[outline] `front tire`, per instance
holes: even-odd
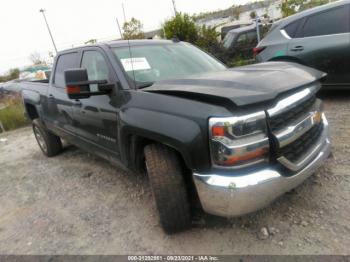
[[[190,208],[185,181],[183,175],[183,171],[180,160],[175,151],[163,145],[152,144],[145,147],[145,151],[146,167],[153,193],[159,215],[160,223],[167,234],[175,233],[190,228],[191,222]]]
[[[44,154],[48,157],[52,157],[56,155],[62,151],[62,146],[61,139],[57,136],[49,132],[39,119],[35,119],[32,123],[33,131],[36,139],[40,148]]]

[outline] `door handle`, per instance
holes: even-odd
[[[293,51],[303,51],[304,49],[304,47],[302,46],[295,46],[295,47],[290,50]]]

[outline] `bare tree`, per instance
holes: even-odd
[[[29,58],[30,60],[33,64],[34,65],[46,64],[46,62],[41,56],[39,52],[32,52],[34,53],[30,54]]]
[[[123,39],[144,39],[145,37],[143,30],[143,26],[141,22],[133,17],[132,17],[130,21],[124,22],[123,27]]]

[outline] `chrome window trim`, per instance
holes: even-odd
[[[278,115],[287,111],[295,107],[303,102],[308,98],[315,94],[321,88],[321,84],[319,83],[314,83],[313,85],[302,90],[292,95],[286,97],[278,101],[275,106],[272,107],[267,110],[268,116],[271,117]]]
[[[280,34],[281,32],[282,36],[289,40],[294,39],[302,39],[313,38],[317,37],[317,38],[321,37],[338,36],[345,35],[349,35],[350,33],[350,32],[348,32],[333,34],[317,35],[313,36],[293,37],[293,38],[289,36],[287,32],[286,33],[285,29],[280,29]]]
[[[309,38],[313,38],[318,37],[316,38],[325,37],[334,36],[349,35],[350,33],[350,32],[346,32],[342,33],[332,34],[320,35],[310,36],[300,37],[296,37],[292,39],[302,39]]]
[[[280,31],[283,36],[287,39],[289,40],[292,39],[285,30],[286,29],[281,29]]]

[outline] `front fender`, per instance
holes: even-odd
[[[148,110],[140,108],[129,108],[120,113],[120,124],[119,135],[121,143],[120,144],[122,155],[126,155],[128,151],[126,147],[131,146],[127,143],[129,135],[135,135],[154,141],[161,143],[173,148],[180,153],[184,160],[187,167],[193,170],[197,170],[205,168],[209,166],[210,162],[208,141],[207,138],[206,124],[195,122],[197,121],[185,117],[157,111]]]

